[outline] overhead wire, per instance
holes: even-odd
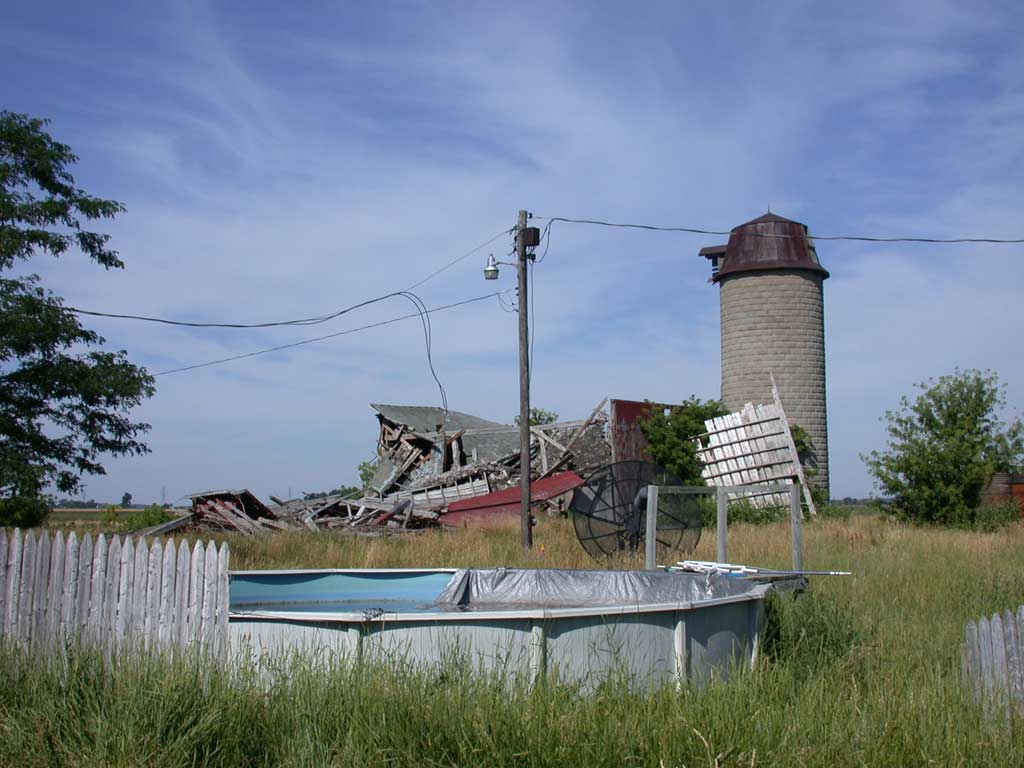
[[[347,335],[423,316],[418,306],[417,312],[329,334],[241,354],[159,372],[152,375],[161,376],[188,371],[293,348],[320,341]],[[427,315],[481,301],[499,296],[509,291],[500,291],[432,308],[426,310]]]
[[[432,328],[427,307],[419,296],[409,291],[402,291],[401,295],[413,302],[419,314],[424,333],[428,366],[433,377],[440,391],[443,410],[446,418],[448,411],[447,395],[434,367],[432,357]]]
[[[394,291],[323,315],[289,320],[254,323],[210,322],[183,321],[142,315],[113,313],[82,309],[70,306],[66,307],[69,311],[82,315],[118,319],[128,319],[168,325],[201,328],[255,329],[274,327],[315,325],[324,323],[356,310],[381,301],[401,295],[403,291]],[[506,228],[491,238],[447,263],[422,279],[404,289],[409,292],[422,285],[511,231]]]
[[[454,259],[421,280],[407,287],[406,290],[412,290],[416,288],[472,255],[478,252],[501,237],[514,231],[514,228],[504,230],[469,251]]]
[[[214,360],[159,372],[153,376],[160,376],[202,368],[291,348],[372,328],[415,317],[420,318],[424,336],[428,366],[432,376],[439,389],[444,413],[448,412],[447,393],[437,374],[432,357],[432,327],[430,319],[431,312],[447,309],[497,296],[501,302],[501,291],[451,304],[431,310],[413,290],[449,269],[501,237],[515,231],[511,229],[505,229],[447,263],[405,289],[376,297],[324,315],[289,320],[257,323],[230,323],[183,321],[140,315],[102,312],[67,306],[69,311],[82,315],[122,319],[129,319],[168,325],[201,328],[217,328],[250,329],[289,326],[300,326],[322,324],[360,308],[395,297],[402,297],[410,301],[416,310],[414,314],[362,326],[357,328]]]
[[[110,313],[88,310],[67,306],[68,310],[77,314],[100,317],[119,319],[129,319],[168,325],[202,328],[254,329],[274,327],[315,325],[324,323],[363,307],[391,298],[401,295],[400,290],[370,299],[355,304],[325,315],[284,321],[278,321],[258,323],[230,323],[181,321],[155,317],[128,314]]]
[[[527,258],[527,264],[529,272],[529,307],[530,319],[528,331],[528,354],[527,377],[528,384],[532,379],[532,373],[534,357],[534,340],[536,328],[535,319],[535,315],[536,295],[534,291],[534,276],[535,262]]]
[[[504,292],[498,294],[498,302],[502,310],[508,313],[516,313],[517,310],[514,304],[510,301],[507,305],[502,297]],[[508,289],[511,291],[512,289]]]
[[[815,240],[840,241],[855,241],[889,243],[897,242],[939,244],[976,243],[981,244],[1024,244],[1024,238],[1005,239],[988,237],[968,237],[946,238],[924,237],[895,237],[844,235],[818,235],[808,232],[806,237]],[[554,217],[536,216],[535,218],[549,221],[546,230],[550,230],[551,224],[558,222],[666,232],[681,232],[694,234],[727,236],[732,234],[732,230],[715,230],[678,226],[664,226],[630,223],[621,223],[592,219],[578,219],[563,217]],[[752,236],[770,238],[799,238],[806,236],[780,233],[744,232]]]

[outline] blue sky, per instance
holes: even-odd
[[[75,255],[30,265],[74,307],[180,318],[256,322],[322,313],[411,284],[515,222],[515,212],[725,229],[771,210],[806,223],[818,234],[1019,237],[1024,160],[1024,13],[1018,3],[885,2],[881,3],[403,3],[89,4],[34,2],[5,8],[0,107],[52,119],[51,132],[81,156],[75,179],[90,192],[123,201],[129,210],[108,228],[128,268],[111,274]],[[88,479],[86,496],[108,501],[127,490],[143,501],[214,487],[247,486],[262,495],[325,489],[355,479],[355,466],[373,453],[376,423],[368,402],[438,403],[417,322],[406,322],[249,360],[158,378],[158,394],[137,412],[152,425],[149,456],[108,462],[108,476]],[[1012,415],[1024,405],[1024,361],[1019,353],[1020,287],[1024,282],[1022,246],[912,246],[822,242],[817,252],[833,276],[825,285],[832,495],[867,495],[872,485],[858,457],[885,440],[879,417],[918,381],[964,367],[994,368],[1006,382]],[[663,400],[719,394],[718,296],[696,251],[722,238],[632,232],[556,224],[547,260],[536,268],[534,404],[580,419],[605,395]],[[515,318],[492,300],[434,315],[434,361],[453,408],[508,422],[517,410]],[[179,329],[112,320],[93,323],[109,341],[155,372],[407,314],[409,306],[395,299],[317,328],[249,331]],[[484,294],[483,250],[417,289],[430,307]],[[511,288],[515,277],[506,269],[497,287]]]

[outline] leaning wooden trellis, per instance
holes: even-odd
[[[1024,716],[1024,604],[1017,609],[1015,614],[1009,610],[973,621],[968,622],[965,629],[965,639],[960,648],[961,670],[964,682],[975,701],[994,711],[1004,711],[1007,716]]]
[[[0,529],[0,634],[25,648],[59,650],[71,643],[83,643],[102,649],[108,658],[124,650],[193,649],[219,658],[227,652],[229,551],[227,545],[198,541],[191,550],[187,542],[134,540],[128,537],[85,536],[80,542],[74,532],[68,536]]]
[[[789,423],[773,379],[772,388],[774,402],[769,404],[748,404],[740,411],[705,421],[708,432],[697,437],[698,454],[702,464],[702,476],[710,486],[742,486],[799,482],[810,515],[816,515],[816,510],[792,436]],[[789,504],[788,493],[743,492],[731,493],[730,498],[745,497],[755,507],[785,506]]]

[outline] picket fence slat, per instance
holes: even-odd
[[[16,633],[20,589],[22,548],[21,529],[15,529],[9,541],[9,552],[6,564],[6,580],[4,585],[5,599],[5,613],[2,619],[2,630],[5,635]]]
[[[145,617],[147,605],[147,593],[149,546],[145,538],[137,539],[133,569],[133,585],[131,589],[129,622],[127,631],[127,635],[131,638],[141,637],[145,626]]]
[[[197,644],[201,638],[200,628],[201,622],[202,592],[204,585],[205,553],[203,542],[197,541],[194,546],[191,559],[189,595],[187,618],[187,630],[188,644]]]
[[[208,653],[212,650],[212,643],[214,627],[215,609],[214,605],[217,595],[217,556],[216,547],[212,545],[205,548],[204,565],[204,576],[200,625],[199,645],[202,651]]]
[[[30,532],[25,535],[23,542],[20,575],[18,586],[18,617],[13,631],[18,641],[27,644],[31,635],[31,629],[34,622],[34,590],[36,567],[36,551],[37,543],[34,535]]]
[[[94,642],[99,642],[102,636],[101,629],[103,623],[104,603],[107,566],[107,541],[104,534],[98,534],[93,553],[92,574],[85,639]]]
[[[32,586],[33,598],[32,620],[26,631],[25,641],[29,643],[41,643],[45,635],[46,615],[46,605],[49,593],[49,571],[51,563],[51,540],[48,533],[44,531],[39,538],[36,545],[35,555],[34,582]]]
[[[82,641],[99,646],[108,661],[127,649],[151,651],[168,648],[190,648],[220,659],[228,650],[229,606],[229,547],[225,544],[197,541],[191,548],[187,542],[97,536],[39,533],[0,529],[0,634],[28,647],[64,652],[71,643]]]
[[[5,587],[7,583],[8,542],[6,529],[0,529],[0,632],[4,632],[7,601],[7,592]]]
[[[1014,612],[1008,610],[968,622],[965,626],[964,642],[961,646],[961,667],[963,682],[974,699],[981,704],[991,713],[998,712],[1007,718],[1024,717],[1024,604]]]
[[[107,562],[103,585],[103,595],[101,605],[102,610],[98,636],[106,651],[111,652],[116,644],[116,626],[118,593],[120,580],[122,553],[122,542],[120,537],[113,536],[107,549]]]
[[[988,617],[983,617],[978,621],[980,656],[980,666],[982,686],[986,697],[990,696],[994,686],[991,635],[991,626]]]
[[[134,584],[135,548],[135,543],[130,537],[125,537],[121,549],[120,572],[117,600],[117,612],[114,637],[115,647],[122,648],[127,637],[131,621],[132,608],[131,604],[132,588]]]
[[[229,550],[227,542],[220,545],[217,561],[217,584],[218,588],[217,611],[217,642],[214,649],[214,654],[218,659],[226,656],[228,651],[227,642],[229,627],[228,617],[229,613]]]
[[[63,532],[58,531],[52,543],[47,597],[45,607],[45,620],[43,628],[43,635],[40,639],[44,645],[49,646],[56,642],[60,616],[60,609],[62,593],[61,589],[64,572],[65,548],[66,544]]]
[[[1008,669],[1002,618],[999,614],[994,614],[990,620],[991,639],[993,663],[992,671],[993,677],[993,702],[1002,707],[1008,706],[1007,692],[1008,674]]]
[[[149,550],[148,557],[146,587],[144,596],[145,604],[145,618],[142,635],[144,649],[149,650],[153,644],[158,622],[161,574],[163,557],[163,549],[159,540],[155,538]]]
[[[169,645],[173,636],[173,612],[175,604],[174,595],[176,567],[176,553],[174,540],[167,540],[162,555],[162,568],[159,601],[159,614],[157,628],[157,640],[159,647],[163,648]]]
[[[79,568],[79,544],[76,533],[72,531],[68,536],[65,556],[62,582],[59,588],[60,608],[58,626],[58,639],[61,644],[65,643],[72,633],[76,618],[75,599],[78,590]]]
[[[173,641],[176,646],[182,647],[188,644],[188,629],[187,620],[190,585],[191,555],[187,542],[182,542],[179,549],[176,567],[175,601],[172,622]]]
[[[1021,700],[1024,696],[1024,690],[1022,686],[1018,636],[1015,619],[1012,613],[1007,610],[1002,614],[1002,622],[1007,669],[1006,689],[1008,706],[1013,706],[1013,702]]]
[[[79,548],[79,566],[78,583],[74,598],[75,609],[74,633],[81,635],[87,624],[92,576],[93,556],[93,540],[90,534],[85,534]]]
[[[983,689],[980,673],[980,650],[977,624],[973,621],[969,621],[965,628],[965,646],[967,666],[967,677],[965,681],[968,685],[973,698],[976,702],[981,700]]]

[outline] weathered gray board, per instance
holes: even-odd
[[[763,405],[746,404],[741,411],[705,421],[708,432],[697,437],[698,455],[702,463],[702,476],[710,486],[738,486],[768,483],[787,483],[800,482],[810,515],[817,513],[799,461],[786,415],[773,382],[774,403]],[[730,494],[730,498],[744,497],[755,507],[784,506],[789,503],[788,493],[739,492]]]
[[[218,550],[214,542],[196,542],[191,551],[186,541],[176,548],[175,542],[139,539],[86,535],[80,542],[73,531],[66,539],[61,531],[51,538],[50,533],[1,529],[0,534],[0,634],[13,639],[24,648],[62,649],[70,642],[81,642],[101,648],[108,657],[123,649],[195,648],[219,658],[227,652],[229,550],[225,543]]]
[[[965,639],[960,648],[961,670],[964,682],[975,700],[991,710],[1004,712],[1008,717],[1013,715],[1024,716],[1024,604],[1015,613],[1008,611],[968,622],[965,629]]]

